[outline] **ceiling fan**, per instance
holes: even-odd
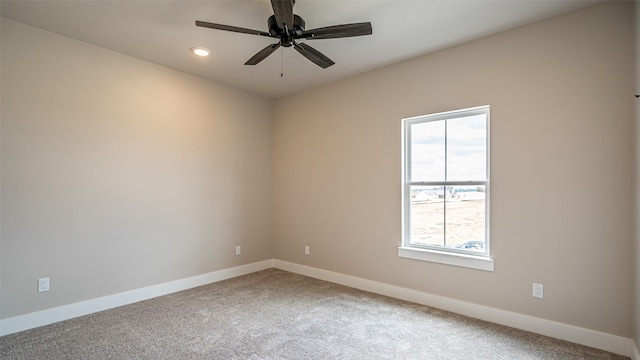
[[[274,15],[268,17],[268,32],[202,21],[195,21],[196,26],[239,33],[250,34],[280,39],[278,43],[269,45],[257,53],[247,61],[244,65],[256,65],[282,46],[287,47],[293,47],[302,55],[322,68],[327,68],[334,65],[333,61],[319,51],[305,43],[299,43],[295,40],[303,39],[310,40],[352,37],[372,34],[371,22],[352,23],[305,30],[305,20],[292,12],[296,0],[271,0]]]

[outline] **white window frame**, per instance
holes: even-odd
[[[482,106],[402,119],[402,238],[402,244],[398,249],[398,257],[432,262],[488,271],[494,271],[494,262],[491,257],[489,232],[490,186],[490,141],[489,137],[490,131],[490,105]],[[413,244],[410,241],[410,220],[411,194],[410,187],[417,185],[485,185],[485,253],[480,253],[433,246]],[[486,181],[454,181],[432,182],[411,181],[411,125],[427,122],[440,121],[479,114],[486,114]]]

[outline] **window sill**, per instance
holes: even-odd
[[[421,249],[409,247],[398,247],[398,255],[399,257],[444,264],[494,272],[494,263],[493,259],[487,257],[445,252],[427,249]]]

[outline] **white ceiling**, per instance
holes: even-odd
[[[347,23],[371,21],[374,35],[350,38],[301,41],[306,42],[332,59],[337,64],[322,70],[291,48],[281,48],[256,66],[244,66],[244,62],[267,45],[276,41],[270,38],[195,27],[194,20],[199,20],[267,31],[267,19],[272,13],[270,0],[164,1],[143,0],[81,1],[13,1],[1,0],[2,16],[121,53],[196,75],[271,98],[277,98],[495,33],[596,4],[602,0],[441,0],[298,0],[293,11],[305,19],[307,29]],[[189,51],[192,46],[205,46],[213,51],[208,58],[198,58]],[[281,78],[281,65],[285,74]]]

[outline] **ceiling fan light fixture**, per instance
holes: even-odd
[[[199,56],[204,57],[210,55],[210,50],[204,47],[192,47],[191,50],[193,53]]]

